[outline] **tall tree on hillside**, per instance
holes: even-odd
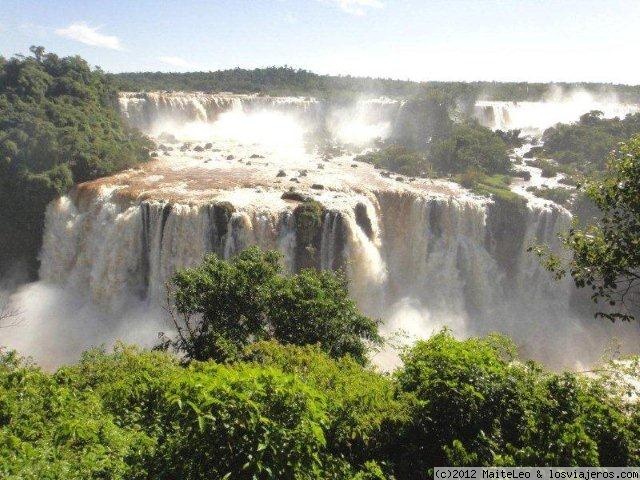
[[[640,309],[640,134],[621,144],[611,154],[608,160],[606,173],[602,177],[588,181],[585,187],[586,194],[603,214],[590,225],[580,228],[576,222],[563,239],[563,243],[572,255],[568,262],[564,262],[545,247],[533,247],[534,251],[543,258],[545,266],[559,278],[569,273],[578,288],[590,287],[592,291],[591,298],[600,305],[596,316],[612,320],[630,321],[637,317]]]

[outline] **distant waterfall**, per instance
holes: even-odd
[[[195,122],[214,122],[221,113],[234,110],[248,113],[262,109],[266,109],[296,114],[306,119],[313,119],[319,115],[321,106],[316,100],[297,97],[273,97],[256,95],[228,94],[210,94],[199,92],[152,92],[144,93],[124,92],[119,95],[119,105],[121,113],[130,124],[139,128],[144,131],[149,131],[156,122],[169,121],[178,123]]]
[[[474,108],[474,116],[480,123],[489,128],[502,130],[521,129],[525,134],[539,135],[547,128],[557,123],[570,123],[578,121],[580,116],[592,110],[602,111],[605,118],[623,117],[627,114],[639,111],[640,107],[636,104],[625,104],[614,101],[598,100],[587,94],[584,96],[580,96],[576,99],[572,97],[565,100],[532,102],[524,101],[520,102],[502,101],[478,101]]]
[[[346,106],[304,97],[277,97],[245,94],[188,92],[122,92],[119,96],[119,107],[122,115],[131,125],[150,133],[155,126],[168,122],[179,124],[190,122],[215,122],[222,113],[234,111],[248,113],[263,111],[279,112],[291,115],[313,128],[325,126],[330,129],[340,129],[340,124],[347,121],[351,124],[355,122],[364,125],[377,125],[385,123],[393,123],[403,102],[385,97],[360,99]]]

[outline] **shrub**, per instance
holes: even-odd
[[[300,347],[280,345],[274,342],[261,342],[248,347],[242,359],[266,366],[274,366],[299,377],[308,385],[326,394],[329,417],[327,428],[327,437],[328,449],[335,455],[348,460],[351,464],[362,465],[375,460],[387,463],[397,447],[401,430],[409,421],[409,398],[404,398],[391,379],[361,365],[348,357],[333,360],[316,345]]]
[[[564,206],[568,206],[568,203],[572,196],[573,191],[566,188],[560,187],[548,188],[550,187],[528,187],[527,190],[531,192],[538,197],[550,200],[560,205]]]
[[[428,340],[419,342],[404,354],[404,366],[397,374],[400,389],[417,397],[412,417],[412,424],[401,441],[407,453],[395,461],[399,478],[426,478],[427,470],[436,465],[550,465],[561,466],[636,465],[640,460],[636,443],[639,439],[634,423],[640,405],[629,402],[599,378],[589,378],[570,373],[552,374],[532,362],[522,364],[516,358],[514,345],[503,337],[493,335],[461,341],[455,340],[448,331],[443,331]]]

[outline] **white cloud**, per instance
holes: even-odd
[[[118,50],[123,50],[123,48],[118,37],[99,33],[99,27],[91,27],[84,22],[75,22],[65,28],[55,29],[56,34],[88,45]]]
[[[344,11],[351,14],[356,15],[365,15],[367,8],[381,8],[385,5],[379,0],[324,0],[322,1],[333,3],[337,5]]]
[[[162,62],[168,65],[180,68],[188,68],[192,65],[186,60],[182,58],[174,56],[162,56],[158,58]]]

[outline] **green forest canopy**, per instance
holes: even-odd
[[[277,95],[304,95],[324,97],[370,93],[395,97],[437,92],[450,95],[459,99],[476,99],[481,95],[488,99],[518,101],[529,100],[533,101],[542,99],[545,95],[557,89],[581,88],[592,93],[611,92],[616,93],[622,101],[633,102],[640,102],[640,86],[619,85],[598,83],[538,83],[516,82],[448,82],[434,81],[422,82],[364,77],[321,75],[305,70],[285,66],[250,69],[238,68],[218,71],[177,73],[173,72],[129,72],[110,75],[121,90],[130,91],[172,90],[218,92],[223,91],[239,93],[259,93]]]
[[[535,363],[521,361],[512,342],[497,334],[457,341],[447,329],[415,344],[402,354],[403,365],[392,374],[380,373],[349,351],[335,351],[333,333],[313,323],[318,335],[315,339],[304,332],[286,346],[257,334],[252,340],[242,333],[241,347],[225,358],[204,347],[199,355],[176,356],[161,349],[150,351],[119,345],[111,354],[97,349],[85,353],[81,361],[48,374],[9,352],[0,353],[0,476],[9,479],[52,479],[83,478],[138,479],[175,478],[198,480],[206,478],[316,479],[327,478],[351,480],[428,479],[433,466],[640,466],[640,402],[632,400],[637,393],[638,358],[607,361],[589,375],[552,372]],[[275,254],[252,249],[230,262],[206,260],[200,268],[184,270],[175,276],[177,310],[183,314],[195,300],[197,311],[226,318],[237,314],[247,316],[247,325],[263,315],[265,305],[277,314],[287,296],[293,304],[287,321],[294,322],[310,303],[297,285],[307,285],[310,278],[280,278],[281,287],[262,290],[265,276],[273,275]],[[332,299],[340,299],[331,282],[319,285],[311,310],[332,311]],[[235,289],[240,284],[240,289],[253,289],[238,301]],[[237,330],[223,326],[222,333],[236,335]]]
[[[10,263],[19,260],[26,261],[33,276],[37,267],[35,260],[41,242],[45,207],[55,197],[65,193],[73,184],[107,175],[148,159],[151,143],[138,132],[126,126],[117,111],[117,91],[113,83],[98,69],[93,69],[79,56],[61,58],[54,54],[45,54],[43,47],[32,47],[33,57],[16,56],[8,60],[0,57],[0,205],[0,243],[3,247],[0,253],[0,273],[11,267]]]
[[[182,365],[174,355],[119,346],[112,354],[88,351],[80,362],[48,374],[10,354],[0,355],[0,476],[8,480],[89,478],[136,479],[180,478],[198,480],[207,478],[314,479],[426,479],[433,466],[521,465],[606,466],[640,465],[640,402],[629,402],[623,389],[613,387],[608,378],[552,373],[535,364],[518,361],[508,340],[494,336],[457,341],[446,331],[418,343],[404,355],[404,366],[388,377],[345,357],[333,360],[315,346],[283,346],[273,342],[252,344],[237,361],[224,364],[207,361]]]
[[[600,172],[604,170],[609,153],[620,143],[640,132],[640,113],[630,114],[623,118],[616,117],[611,119],[603,118],[603,111],[592,111],[584,113],[577,122],[566,124],[559,124],[545,130],[542,138],[543,144],[538,153],[551,158],[566,168],[572,169],[578,172],[587,173]]]

